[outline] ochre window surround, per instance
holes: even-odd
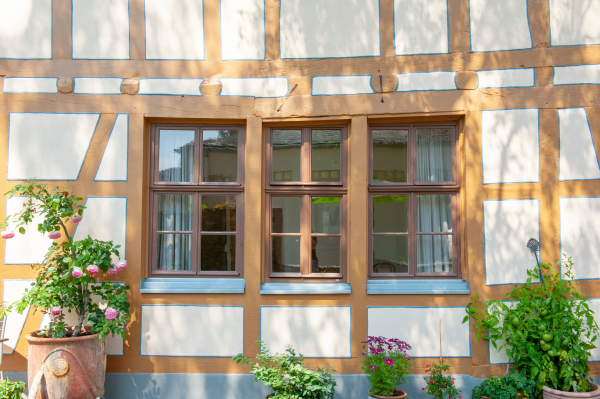
[[[348,128],[342,125],[325,125],[327,126],[270,127],[266,128],[265,213],[266,217],[264,243],[265,255],[265,282],[347,282],[347,232]]]
[[[243,277],[243,212],[245,127],[237,125],[156,124],[151,127],[150,197],[149,274],[155,277]]]
[[[421,278],[461,278],[460,209],[459,153],[458,148],[458,124],[454,122],[371,124],[369,130],[369,232],[368,252],[369,256],[368,274],[370,279]]]

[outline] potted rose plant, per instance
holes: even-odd
[[[106,275],[112,275],[128,267],[124,260],[113,264],[111,258],[119,259],[119,245],[90,238],[74,241],[67,229],[67,222],[78,223],[84,218],[84,207],[78,204],[82,199],[71,194],[64,188],[47,189],[47,185],[31,180],[16,186],[6,193],[9,199],[16,195],[28,198],[20,211],[7,217],[2,227],[18,228],[19,233],[24,234],[26,226],[32,222],[35,215],[43,219],[37,226],[37,230],[55,240],[65,237],[61,242],[53,241],[43,261],[32,266],[36,274],[36,279],[20,300],[3,308],[1,316],[15,310],[21,314],[30,306],[35,310],[39,309],[49,316],[49,324],[42,330],[27,334],[26,338],[29,342],[28,373],[30,392],[40,388],[42,397],[95,398],[103,396],[106,364],[105,338],[107,334],[119,334],[124,337],[126,324],[129,319],[128,286],[103,280]],[[67,325],[65,318],[66,312],[75,312],[78,321],[72,326]],[[15,232],[6,229],[0,236],[6,239],[13,239]],[[93,298],[99,298],[107,303],[102,306]]]
[[[374,398],[391,398],[398,399],[407,398],[407,393],[397,388],[398,385],[407,382],[406,376],[408,373],[410,356],[406,353],[412,347],[405,342],[395,338],[387,338],[383,337],[369,336],[367,341],[362,342],[367,345],[363,354],[362,370],[368,375],[368,379],[371,387],[367,394]]]
[[[426,377],[424,377],[427,385],[421,389],[436,399],[462,399],[461,392],[455,385],[455,379],[450,375],[444,375],[450,368],[450,366],[442,357],[439,363],[433,363],[430,368],[429,364],[425,371],[431,373]]]

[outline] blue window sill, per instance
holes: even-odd
[[[155,293],[161,294],[166,293],[244,293],[245,289],[245,280],[241,278],[149,278],[141,280],[140,293],[144,294]]]
[[[351,288],[350,284],[344,283],[262,283],[260,286],[260,294],[351,294]]]
[[[395,279],[391,280],[369,280],[367,283],[367,294],[457,294],[470,294],[470,286],[468,282],[458,279],[437,280],[435,279],[409,279],[403,280]]]

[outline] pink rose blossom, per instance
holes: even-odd
[[[112,267],[107,271],[108,276],[109,275],[113,275],[117,273],[119,271],[116,268]]]
[[[108,307],[105,311],[105,316],[107,320],[114,320],[118,317],[119,313],[118,311],[112,308]]]
[[[61,235],[60,231],[55,231],[48,233],[48,238],[53,239],[57,239],[61,237]]]
[[[74,223],[78,223],[82,221],[83,217],[83,215],[78,215],[78,214],[74,212],[72,217],[71,219]]]
[[[115,264],[114,267],[117,271],[119,271],[123,270],[127,268],[127,263],[126,261],[122,261]]]
[[[86,269],[91,277],[94,277],[99,271],[99,267],[95,265],[89,265]]]
[[[51,310],[51,314],[55,316],[61,315],[62,311],[61,307],[57,306],[54,306]]]
[[[0,233],[0,237],[4,239],[10,239],[14,237],[15,235],[15,233],[11,230],[7,230]]]
[[[83,271],[82,269],[78,267],[74,267],[72,272],[72,276],[76,278],[79,278],[83,276]]]

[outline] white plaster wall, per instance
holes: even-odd
[[[141,318],[141,356],[205,357],[230,357],[244,352],[244,308],[231,306],[155,305],[142,305]]]
[[[349,57],[380,56],[380,31],[379,0],[281,0],[280,9],[280,51],[282,59],[309,58],[326,58]]]
[[[8,315],[6,321],[4,338],[9,338],[9,340],[3,343],[2,348],[3,354],[13,354],[24,326],[30,308],[29,306],[24,310],[22,315],[16,312],[13,312]],[[10,304],[20,299],[25,292],[25,289],[30,288],[31,284],[35,280],[19,280],[3,279],[3,288],[2,301]]]
[[[438,72],[426,72],[404,73],[396,74],[398,84],[397,88],[397,92],[422,91],[456,90],[457,88],[455,80],[456,72],[444,71]]]
[[[222,60],[264,60],[266,53],[265,10],[265,0],[221,0],[220,16],[221,24],[221,56]]]
[[[363,76],[316,76],[312,78],[312,95],[342,95],[365,94],[370,94],[375,93],[371,85],[372,75],[365,75]]]
[[[89,236],[95,239],[106,241],[113,240],[115,245],[122,245],[119,249],[121,259],[126,259],[126,235],[127,213],[127,199],[123,197],[88,197],[85,203],[85,208],[83,214],[84,218],[77,226],[74,236],[75,240],[83,239]]]
[[[482,111],[481,117],[482,135],[482,150],[483,180],[484,184],[526,182],[539,182],[539,109],[508,109],[506,110],[498,110]]]
[[[33,219],[27,226],[22,226],[26,229],[26,234],[20,234],[16,225],[11,223],[10,228],[16,233],[12,239],[4,240],[5,247],[4,264],[30,264],[43,261],[46,253],[51,245],[52,241],[37,230],[37,225],[43,222],[43,218],[36,214]],[[27,202],[27,197],[16,196],[6,201],[6,216],[17,213],[23,209],[23,204]]]
[[[470,20],[471,50],[478,52],[511,50],[532,48],[532,42],[528,19],[527,0],[469,0]]]
[[[600,64],[591,64],[589,65],[579,65],[558,67],[554,67],[553,85],[567,85],[590,84],[600,84]]]
[[[47,93],[54,94],[58,93],[58,88],[57,86],[58,78],[40,78],[18,77],[13,78],[5,77],[3,81],[3,93]]]
[[[118,114],[116,118],[100,164],[95,177],[95,181],[126,181],[128,174],[128,132],[129,128],[128,119],[128,114]]]
[[[562,46],[583,45],[600,44],[600,16],[600,1],[596,0],[549,0],[550,20],[550,34],[552,46]]]
[[[448,13],[447,0],[394,0],[394,25],[395,55],[448,53],[449,49],[448,24]]]
[[[600,216],[600,198],[594,197],[591,198],[584,197],[580,198],[560,198],[560,228],[561,254],[571,257],[574,263],[573,272],[575,279],[600,279],[600,238],[600,225],[597,221]]]
[[[500,88],[523,87],[535,87],[535,75],[534,68],[519,68],[517,69],[489,70],[477,71],[478,81],[478,88]]]
[[[568,180],[579,180],[600,179],[600,167],[586,111],[584,108],[558,109],[559,123],[559,180],[563,181]]]
[[[160,0],[145,0],[145,15],[146,59],[167,60],[205,60],[203,0],[172,0],[168,1]]]
[[[52,0],[0,0],[0,58],[19,59],[52,59]]]
[[[351,358],[351,307],[321,306],[262,306],[261,311],[261,339],[272,354],[283,353],[288,345],[292,345],[296,352],[310,358]]]
[[[239,96],[263,98],[278,97],[283,97],[287,95],[288,91],[288,78],[220,78],[221,88],[220,96]]]
[[[152,78],[148,79],[139,79],[139,86],[138,95],[178,95],[201,96],[201,85],[204,79],[189,79]]]
[[[497,348],[500,348],[505,342],[504,340],[500,340],[496,342],[497,349],[489,340],[488,342],[488,346],[489,360],[490,364],[506,364],[510,362],[508,355],[505,348],[499,351]],[[518,301],[502,301],[510,308],[514,308]],[[500,323],[503,324],[505,318],[501,317],[500,319]]]
[[[413,348],[407,353],[412,357],[440,357],[440,319],[442,326],[442,353],[444,357],[471,357],[470,340],[470,321],[462,325],[462,320],[466,314],[464,307],[367,307],[367,336],[384,336],[388,338],[397,338],[408,343]]]
[[[110,59],[130,59],[130,51],[129,0],[72,0],[72,53],[73,59],[89,59],[93,60]]]
[[[497,285],[525,283],[528,277],[527,270],[536,267],[535,255],[527,248],[526,244],[530,238],[540,239],[539,200],[487,200],[483,201],[484,215],[485,277],[486,285]]]
[[[121,90],[122,78],[75,78],[73,92],[75,94],[92,94],[105,95],[114,94],[121,95]]]
[[[9,113],[8,168],[7,179],[12,180],[23,180],[34,178],[45,180],[76,180],[80,171],[100,115],[96,113]]]
[[[594,299],[590,299],[590,308],[594,311],[595,315],[595,320],[600,326],[600,299],[596,298]],[[600,347],[598,347],[597,341],[595,344],[597,347],[591,351],[590,361],[594,361],[596,362],[600,361]]]

